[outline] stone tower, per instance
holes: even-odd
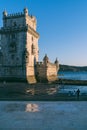
[[[36,19],[34,16],[30,16],[28,13],[28,9],[26,8],[25,7],[22,13],[10,14],[8,14],[5,10],[3,13],[3,26],[0,30],[0,79],[9,80],[26,80],[30,83],[34,83],[36,82],[35,75],[34,66],[37,61],[38,63],[38,51],[39,53],[38,47],[38,43],[39,35],[36,31]]]

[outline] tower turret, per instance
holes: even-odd
[[[58,72],[59,68],[59,62],[57,58],[56,58],[55,62],[57,70]]]
[[[43,59],[43,61],[46,65],[49,61],[49,57],[48,59],[47,53]]]
[[[24,8],[24,11],[23,9],[25,16],[28,15],[28,9],[26,8]]]
[[[3,12],[3,17],[6,17],[7,15],[7,11],[5,9]]]

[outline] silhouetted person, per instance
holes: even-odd
[[[77,93],[77,97],[79,100],[80,91],[78,88]]]

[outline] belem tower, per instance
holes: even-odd
[[[53,81],[57,80],[57,73],[59,68],[59,64],[57,58],[56,61],[53,63],[51,63],[47,55],[44,57],[42,62],[38,62],[39,49],[38,46],[39,35],[37,31],[36,30],[37,22],[35,17],[29,15],[27,7],[26,9],[25,7],[22,13],[8,14],[7,11],[4,11],[3,14],[3,27],[0,28],[0,80],[7,81],[28,81],[28,83],[32,83],[48,81]]]

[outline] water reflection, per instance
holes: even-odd
[[[26,90],[26,94],[31,97],[38,96],[52,96],[56,95],[63,94],[75,95],[75,94],[78,88],[79,90],[80,88],[80,95],[87,95],[87,86],[83,86],[69,85],[47,85],[49,86],[45,85],[47,86],[43,85],[45,86],[33,87],[35,88],[29,88]]]
[[[26,107],[26,112],[38,112],[39,110],[39,106],[36,104],[27,104]]]
[[[53,95],[59,92],[57,91],[60,89],[60,85],[50,85],[52,86],[46,85],[48,86],[42,86],[33,88],[29,88],[26,90],[26,94],[33,96],[34,95],[41,95],[39,94],[44,95]]]
[[[57,93],[58,89],[55,87],[53,88],[51,88],[47,89],[47,93],[48,95],[52,95],[56,93]]]
[[[27,93],[31,95],[35,95],[35,89],[31,88],[33,89],[27,89],[26,92]]]

